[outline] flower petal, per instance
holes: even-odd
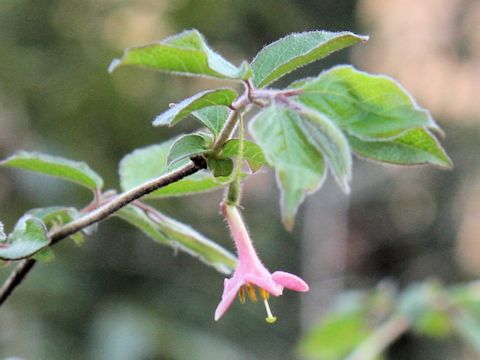
[[[214,319],[216,321],[218,321],[228,309],[231,305],[235,298],[239,290],[242,285],[242,283],[238,282],[235,286],[230,289],[228,289],[228,282],[232,280],[225,279],[225,285],[224,292],[222,295],[222,299],[218,305],[215,312]]]
[[[295,291],[302,292],[308,292],[309,288],[308,284],[304,280],[297,276],[290,273],[285,272],[281,271],[277,271],[272,274],[272,279],[277,283],[283,286],[288,289]]]
[[[245,277],[246,282],[251,283],[265,290],[269,293],[274,296],[278,296],[282,295],[283,291],[283,286],[276,282],[272,279],[270,274],[268,272],[266,276],[261,276],[251,274],[247,274]]]

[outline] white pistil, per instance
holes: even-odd
[[[277,319],[277,317],[273,316],[273,315],[269,306],[268,300],[265,298],[264,297],[264,302],[267,313],[266,322],[269,323],[275,323]]]

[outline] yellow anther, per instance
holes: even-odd
[[[247,286],[246,286],[250,300],[253,302],[256,302],[257,300],[256,291],[254,286],[250,283],[249,282]]]
[[[244,286],[241,286],[239,292],[238,291],[239,297],[241,304],[245,304],[246,301],[245,288]]]
[[[260,292],[261,296],[264,300],[268,300],[270,295],[265,289],[261,288],[260,287]]]
[[[273,316],[273,315],[269,306],[268,300],[265,298],[264,297],[264,302],[267,313],[266,322],[271,324],[276,322],[277,318],[278,317]]]

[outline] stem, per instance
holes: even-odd
[[[145,195],[165,186],[177,181],[198,171],[205,168],[206,164],[204,159],[200,157],[194,157],[191,162],[171,172],[138,186],[113,198],[108,202],[74,221],[53,230],[49,233],[50,243],[52,245],[85,228],[106,218],[120,209]],[[36,260],[30,258],[21,261],[12,272],[0,289],[0,306],[7,300],[17,286],[19,285],[36,263]]]
[[[236,125],[237,125],[237,121],[239,117],[239,111],[233,108],[227,119],[212,149],[214,154],[217,154],[226,141],[229,139],[234,130]]]
[[[345,360],[371,360],[376,359],[379,355],[383,353],[385,349],[395,341],[408,330],[410,323],[406,317],[401,315],[394,315],[389,320],[384,323],[370,336],[348,356]]]

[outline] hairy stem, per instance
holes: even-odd
[[[382,325],[347,357],[346,360],[373,360],[383,353],[385,349],[395,341],[408,330],[410,323],[406,317],[401,315],[394,315]]]
[[[108,217],[115,212],[127,205],[149,193],[160,188],[168,185],[194,173],[206,167],[205,160],[201,157],[194,157],[191,162],[171,172],[138,186],[113,198],[108,202],[74,221],[53,230],[49,234],[50,241],[52,245],[83,229]],[[20,262],[7,279],[0,289],[0,306],[7,300],[14,290],[20,284],[36,263],[35,259],[25,259]]]

